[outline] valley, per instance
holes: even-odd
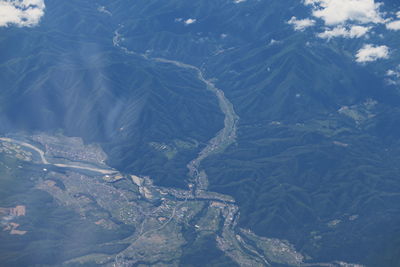
[[[396,266],[399,256],[400,184],[398,180],[400,103],[398,53],[394,48],[399,46],[398,32],[386,30],[384,23],[374,26],[365,24],[370,31],[363,37],[338,36],[322,39],[323,20],[313,15],[314,6],[295,0],[282,1],[222,0],[184,1],[179,0],[95,1],[70,0],[62,2],[46,1],[40,23],[31,27],[6,26],[1,28],[1,54],[0,172],[0,265],[11,266],[180,266],[191,267],[214,266],[325,266],[329,267]],[[389,47],[388,59],[360,63],[356,54],[364,47],[376,48]],[[392,0],[375,1],[383,17],[394,20],[397,7]],[[315,25],[299,30],[293,24],[307,18]],[[343,27],[344,34],[352,29]]]
[[[240,266],[273,266],[279,264],[290,266],[321,266],[320,263],[307,263],[306,258],[285,240],[267,238],[258,236],[248,229],[243,229],[238,226],[240,214],[239,208],[231,196],[209,191],[207,174],[201,165],[203,160],[222,151],[235,142],[239,118],[231,102],[225,97],[224,92],[215,86],[212,80],[206,79],[202,71],[197,67],[177,61],[136,53],[122,46],[122,38],[117,29],[114,39],[114,45],[128,55],[141,57],[157,64],[169,64],[190,72],[218,99],[219,107],[224,116],[224,126],[207,144],[187,166],[189,173],[188,190],[155,186],[150,177],[118,172],[105,164],[104,152],[96,146],[88,147],[76,138],[60,136],[38,135],[24,138],[38,143],[45,151],[31,143],[3,136],[0,141],[21,145],[21,150],[31,150],[38,154],[38,163],[47,166],[43,177],[37,181],[36,188],[48,193],[62,205],[77,212],[81,218],[105,229],[118,230],[121,224],[134,227],[133,234],[120,240],[113,241],[103,244],[109,246],[125,245],[124,249],[113,255],[108,253],[94,253],[67,260],[66,264],[84,264],[92,262],[108,266],[132,266],[136,264],[177,266],[184,245],[189,241],[184,236],[188,229],[194,233],[194,240],[213,235],[217,248]],[[350,264],[325,263],[324,266],[359,266]],[[60,172],[57,168],[66,169],[66,172]]]

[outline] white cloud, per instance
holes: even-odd
[[[383,23],[384,21],[379,10],[381,3],[377,3],[373,0],[304,0],[304,4],[312,6],[313,10],[312,12],[313,16],[324,20],[326,25],[332,25],[343,24],[349,21],[353,21],[364,24],[369,23]]]
[[[400,78],[400,65],[399,65],[393,69],[389,69],[386,73],[386,76],[397,78]]]
[[[315,21],[311,19],[297,19],[294,15],[288,22],[288,24],[294,25],[293,26],[296,31],[303,31],[308,27],[314,26],[315,25]]]
[[[317,36],[324,39],[330,39],[334,37],[354,38],[358,38],[364,36],[371,28],[372,27],[368,27],[355,25],[348,28],[347,28],[343,26],[338,26],[334,28],[330,29],[318,34]]]
[[[0,27],[6,27],[11,25],[15,25],[21,27],[31,27],[37,25],[44,14],[45,5],[43,0],[0,0]]]
[[[397,21],[392,21],[387,23],[386,26],[387,29],[392,30],[400,30],[400,20],[395,20]]]
[[[370,62],[375,61],[379,59],[384,59],[389,57],[389,49],[388,47],[384,45],[380,46],[374,46],[370,44],[366,44],[360,49],[358,51],[356,55],[356,61],[360,63]]]
[[[271,46],[276,44],[280,44],[282,42],[274,39],[271,39],[268,45]]]
[[[105,6],[99,6],[97,10],[102,13],[106,14],[110,16],[112,16],[112,13],[108,10],[107,10]]]
[[[400,78],[400,71],[394,70],[389,70],[386,72],[386,76],[392,76],[390,77]]]
[[[247,1],[245,0],[234,0],[235,5],[236,4],[241,3]]]
[[[184,22],[185,25],[189,25],[194,23],[198,20],[190,18],[188,20],[187,18]]]
[[[384,38],[384,33],[376,34],[370,30],[380,24],[384,24],[387,30],[400,31],[400,11],[380,12],[385,0],[299,0],[305,5],[311,7],[311,17],[300,20],[293,16],[289,23],[294,25],[294,29],[302,31],[308,27],[315,26],[317,18],[325,24],[321,32],[316,34],[319,38],[328,39],[337,37],[348,38],[357,38],[362,37],[370,32]]]
[[[386,73],[386,77],[387,77],[385,81],[390,85],[396,85],[400,84],[400,65],[399,65],[393,70],[394,69],[389,69]]]

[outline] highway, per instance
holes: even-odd
[[[56,163],[49,163],[45,156],[45,152],[39,148],[31,144],[17,140],[10,138],[0,137],[0,141],[17,144],[21,146],[23,146],[33,150],[37,152],[41,158],[42,164],[51,165],[62,168],[68,168],[86,170],[103,174],[113,174],[117,173],[117,171],[108,169],[102,169],[100,168],[83,166],[70,164]]]
[[[37,152],[40,156],[41,160],[43,164],[49,164],[49,163],[46,159],[44,155],[44,152],[40,149],[28,143],[16,140],[9,138],[0,138],[0,141],[6,142],[13,143],[23,146],[24,146],[33,150]]]

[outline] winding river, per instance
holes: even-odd
[[[206,147],[199,153],[197,158],[193,159],[187,166],[189,170],[189,175],[195,183],[195,190],[206,190],[208,186],[208,181],[206,173],[204,171],[200,171],[200,165],[203,160],[212,154],[222,152],[225,148],[234,143],[236,139],[237,125],[239,120],[239,116],[235,112],[232,104],[225,96],[223,91],[215,86],[215,84],[210,80],[205,78],[203,72],[197,67],[177,61],[160,58],[147,58],[157,62],[171,64],[184,69],[195,71],[199,80],[205,84],[207,89],[214,93],[218,100],[220,109],[224,116],[224,128],[219,131],[208,143]]]

